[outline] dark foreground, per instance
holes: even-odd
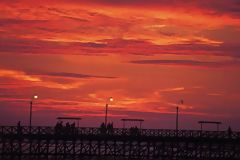
[[[240,160],[240,132],[216,131],[204,131],[182,130],[177,131],[173,130],[145,129],[113,129],[109,130],[97,128],[65,128],[43,127],[14,127],[2,126],[0,129],[0,160],[76,160],[80,159],[105,160],[117,160],[134,159],[138,160],[142,159],[163,160]]]

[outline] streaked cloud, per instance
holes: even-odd
[[[12,78],[17,80],[22,81],[31,82],[27,84],[29,85],[25,85],[25,87],[27,86],[29,87],[40,86],[48,88],[65,89],[70,89],[77,88],[82,85],[83,85],[83,82],[73,82],[68,84],[64,84],[52,81],[46,80],[45,80],[39,76],[29,75],[27,73],[20,71],[9,70],[5,70],[1,69],[0,72],[0,77]],[[22,87],[18,85],[17,85],[14,87]]]
[[[155,60],[138,60],[132,61],[129,63],[137,64],[141,64],[164,65],[168,65],[170,66],[175,65],[184,66],[207,67],[212,67],[216,68],[221,67],[236,66],[240,66],[240,61],[236,60],[237,61],[214,61],[216,62],[211,61],[207,61],[189,60],[159,60],[153,59]]]
[[[76,73],[60,72],[51,72],[35,71],[30,71],[26,73],[33,75],[46,76],[58,77],[71,78],[84,78],[88,79],[89,78],[100,78],[111,79],[118,78],[116,77],[104,76],[92,75],[84,74]]]
[[[3,77],[7,77],[14,78],[20,80],[22,80],[34,82],[40,82],[41,80],[40,78],[28,75],[23,72],[19,71],[5,70],[0,70],[0,76]]]
[[[237,39],[233,42],[228,39],[219,39],[218,34],[206,34],[215,31],[226,36],[236,37],[235,35],[240,33],[239,29],[231,30],[224,30],[223,34],[221,29],[231,26],[238,29],[240,25],[239,19],[236,17],[238,4],[235,0],[218,2],[220,1],[211,0],[213,5],[203,2],[180,2],[172,1],[171,4],[166,1],[143,1],[133,2],[125,1],[121,2],[111,1],[61,1],[46,1],[39,6],[29,1],[0,2],[2,10],[1,13],[0,24],[2,24],[0,28],[1,33],[0,40],[0,53],[19,54],[71,54],[94,55],[119,54],[133,54],[146,55],[159,54],[196,55],[200,54],[209,55],[218,55],[238,57],[239,44]],[[90,3],[94,7],[89,7]],[[105,8],[101,10],[98,8]]]

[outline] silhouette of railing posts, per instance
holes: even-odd
[[[77,159],[80,157],[100,157],[104,159],[107,157],[130,159],[189,159],[220,160],[240,160],[240,132],[231,131],[231,136],[229,136],[229,131],[219,131],[183,130],[179,130],[177,138],[175,130],[157,129],[141,129],[141,133],[131,128],[115,128],[110,132],[102,132],[100,128],[74,128],[74,130],[66,130],[65,126],[59,130],[54,127],[46,127],[32,126],[32,132],[29,134],[29,126],[17,126],[0,126],[0,159],[5,160],[9,159],[13,160],[36,159],[43,157],[42,159],[67,159],[67,157],[71,159]]]
[[[56,127],[38,127],[32,126],[32,130],[31,134],[51,135],[60,134],[69,134],[71,133],[77,135],[97,135],[105,133],[112,135],[120,136],[124,135],[129,136],[132,132],[131,128],[113,128],[111,132],[101,132],[101,128],[80,127],[79,128],[75,127],[74,129],[68,130],[63,127],[62,130],[56,131]],[[178,135],[178,137],[193,137],[197,138],[201,137],[222,138],[229,138],[229,132],[228,130],[224,131],[220,131],[188,130],[179,130]],[[140,131],[141,136],[162,137],[176,137],[175,130],[161,129],[141,129],[141,133]],[[22,127],[14,126],[0,126],[0,134],[3,135],[16,135],[20,133],[23,135],[28,135],[29,133],[29,126],[20,126]],[[231,131],[231,138],[235,139],[236,138],[240,138],[240,132],[237,132]]]

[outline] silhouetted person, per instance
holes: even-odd
[[[100,128],[104,128],[105,124],[103,123],[101,123]]]
[[[18,127],[22,126],[21,125],[21,121],[18,121],[17,126]]]
[[[107,128],[106,128],[109,134],[110,130],[111,127],[109,122],[107,125]]]
[[[139,135],[139,128],[138,130],[137,126],[133,127],[131,127],[130,130],[130,134],[133,135]]]
[[[113,123],[114,122],[110,123],[110,133],[113,133],[114,131],[113,127]]]
[[[139,130],[137,126],[135,126],[135,131],[137,136],[139,134]]]
[[[230,126],[228,128],[228,136],[231,137],[232,135],[232,130]]]
[[[100,126],[100,133],[106,133],[106,127],[105,123],[102,123]]]
[[[18,121],[17,126],[17,134],[21,134],[22,132],[21,121]]]
[[[61,125],[60,122],[57,122],[55,128],[55,132],[56,134],[60,134],[61,129]]]
[[[70,127],[71,127],[71,131],[73,135],[75,132],[75,123],[76,122],[72,123]]]
[[[106,129],[109,134],[113,133],[113,123],[109,123],[108,122],[107,127]]]
[[[66,124],[65,133],[68,134],[71,129],[71,127],[68,121]]]
[[[138,129],[136,125],[135,127],[131,127],[130,130],[129,130],[131,135],[138,135],[139,131],[138,133]]]

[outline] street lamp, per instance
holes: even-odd
[[[179,100],[181,101],[177,104],[176,111],[176,130],[178,133],[179,123],[179,106],[183,104],[183,100]]]
[[[38,97],[39,96],[35,95],[31,98],[30,103],[30,114],[29,125],[31,130],[32,124],[32,113],[33,101],[36,99],[38,99]]]
[[[113,97],[109,97],[109,99],[107,100],[105,112],[105,126],[107,126],[107,122],[108,108],[108,104],[109,102],[113,102],[114,98],[113,100]]]

